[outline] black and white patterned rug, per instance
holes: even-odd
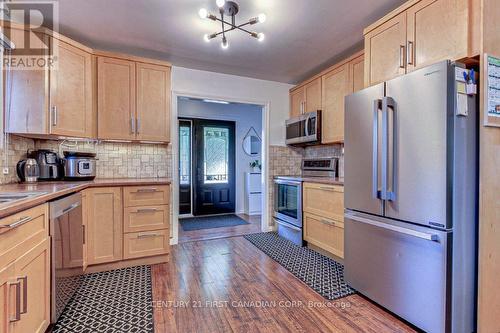
[[[100,332],[113,333],[123,332],[148,333],[154,331],[153,318],[152,297],[151,266],[138,266],[128,268],[85,275],[81,286],[76,292],[61,315],[53,330],[54,333],[95,333]]]
[[[334,260],[306,247],[301,247],[294,244],[286,239],[281,237],[275,232],[267,232],[247,235],[243,236],[262,251],[289,271],[295,276],[328,300],[335,300],[355,293],[355,290],[348,286],[344,279],[344,266]]]

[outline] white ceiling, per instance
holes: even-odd
[[[202,38],[204,34],[218,31],[221,24],[208,20],[201,20],[197,12],[202,6],[215,13],[217,8],[214,0],[59,0],[59,20],[61,33],[87,44],[92,47],[167,60],[178,66],[290,83],[296,83],[314,72],[326,67],[347,53],[362,48],[362,29],[401,3],[405,0],[236,0],[241,7],[236,22],[242,22],[262,12],[267,15],[267,22],[250,27],[257,32],[264,32],[267,38],[262,43],[239,31],[229,32],[228,37],[230,45],[229,50],[221,50],[219,38],[207,44]]]

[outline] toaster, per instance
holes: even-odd
[[[96,175],[96,154],[92,153],[82,152],[76,152],[64,151],[64,156],[65,160],[64,167],[64,175],[65,179],[70,180],[93,180]]]

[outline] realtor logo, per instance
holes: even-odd
[[[0,11],[1,17],[0,46],[4,54],[3,61],[3,66],[12,70],[29,70],[52,69],[57,65],[57,39],[53,38],[54,32],[58,31],[58,1],[13,1],[11,2],[0,2]]]

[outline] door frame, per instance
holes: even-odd
[[[269,199],[270,195],[269,186],[269,136],[270,126],[269,121],[270,101],[246,100],[236,99],[228,96],[204,95],[182,91],[172,90],[171,109],[171,119],[176,121],[171,121],[171,135],[172,173],[172,198],[171,202],[172,218],[172,237],[170,241],[171,245],[178,244],[179,212],[179,196],[177,190],[179,186],[178,163],[178,151],[179,147],[178,132],[178,108],[177,101],[179,97],[186,97],[190,98],[219,100],[237,103],[252,104],[262,106],[262,130],[263,128],[261,151],[262,175],[261,180],[262,198],[261,231],[265,232],[273,230],[273,227],[269,225]]]

